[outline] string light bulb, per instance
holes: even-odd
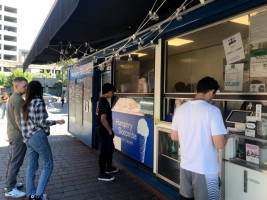
[[[159,24],[158,29],[158,31],[160,34],[163,30]]]
[[[97,59],[94,55],[93,60],[93,61],[96,65],[97,62]]]
[[[68,48],[70,48],[71,50],[72,46],[71,42],[70,41],[68,44]]]
[[[131,54],[128,54],[128,61],[131,62],[132,60]]]
[[[182,19],[182,15],[180,13],[176,13],[176,17],[175,15],[177,21],[181,21]]]
[[[152,13],[152,11],[149,11],[149,20],[152,21],[158,21],[159,20],[159,16],[155,13],[157,12]]]
[[[142,42],[138,42],[138,49],[142,48],[141,43]]]
[[[205,5],[205,0],[200,0],[200,3],[203,5]]]

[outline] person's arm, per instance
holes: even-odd
[[[223,149],[225,146],[229,137],[229,135],[227,134],[225,135],[220,135],[212,136],[213,142],[215,146],[219,149]]]
[[[112,130],[107,120],[107,114],[101,114],[101,121],[102,125],[106,128],[107,131],[108,129],[109,134],[112,135]]]
[[[227,131],[225,127],[221,113],[219,109],[217,108],[213,110],[212,111],[211,124],[211,128],[213,144],[214,144],[216,148],[220,149],[224,148],[227,142],[229,135],[228,137]]]
[[[14,112],[15,122],[19,128],[20,130],[21,128],[21,115],[20,115],[22,103],[23,103],[23,100],[19,100],[21,101],[16,101],[14,104]]]
[[[36,115],[35,118],[35,124],[36,122],[39,126],[44,127],[49,127],[53,125],[59,124],[61,125],[65,123],[66,122],[62,119],[63,120],[47,120],[47,112],[45,108],[45,104],[42,100],[40,103],[38,103],[35,115]]]
[[[172,130],[171,131],[171,138],[173,141],[177,141],[178,143],[179,140],[178,131]]]

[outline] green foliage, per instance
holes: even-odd
[[[67,71],[63,71],[63,87],[66,87],[67,86],[68,72]]]
[[[4,86],[7,81],[7,77],[4,73],[0,73],[0,76],[2,80],[0,84],[1,85],[3,86],[3,84]]]
[[[51,78],[51,74],[46,71],[48,70],[44,70],[44,71],[45,72],[41,73],[43,78]]]
[[[62,74],[60,73],[56,73],[56,78],[62,80]]]
[[[74,59],[64,60],[61,62],[61,65],[64,66],[71,65],[75,63],[75,57]]]
[[[7,84],[12,87],[13,87],[13,80],[17,77],[23,77],[27,79],[29,83],[31,80],[32,82],[32,76],[30,72],[23,72],[23,70],[21,69],[11,69],[11,73],[12,73],[7,79]]]

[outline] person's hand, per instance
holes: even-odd
[[[61,120],[57,120],[57,124],[60,124],[61,125],[65,123],[65,120],[63,119]]]
[[[113,130],[109,131],[109,134],[112,135],[112,131]]]

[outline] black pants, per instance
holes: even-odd
[[[62,108],[64,104],[64,100],[61,100],[62,104]]]
[[[112,133],[112,135],[109,134],[107,130],[103,127],[98,127],[97,130],[97,132],[100,137],[100,148],[99,163],[100,173],[105,173],[105,171],[106,169],[111,167],[112,163],[112,157],[114,150],[114,142],[113,144],[114,133]]]

